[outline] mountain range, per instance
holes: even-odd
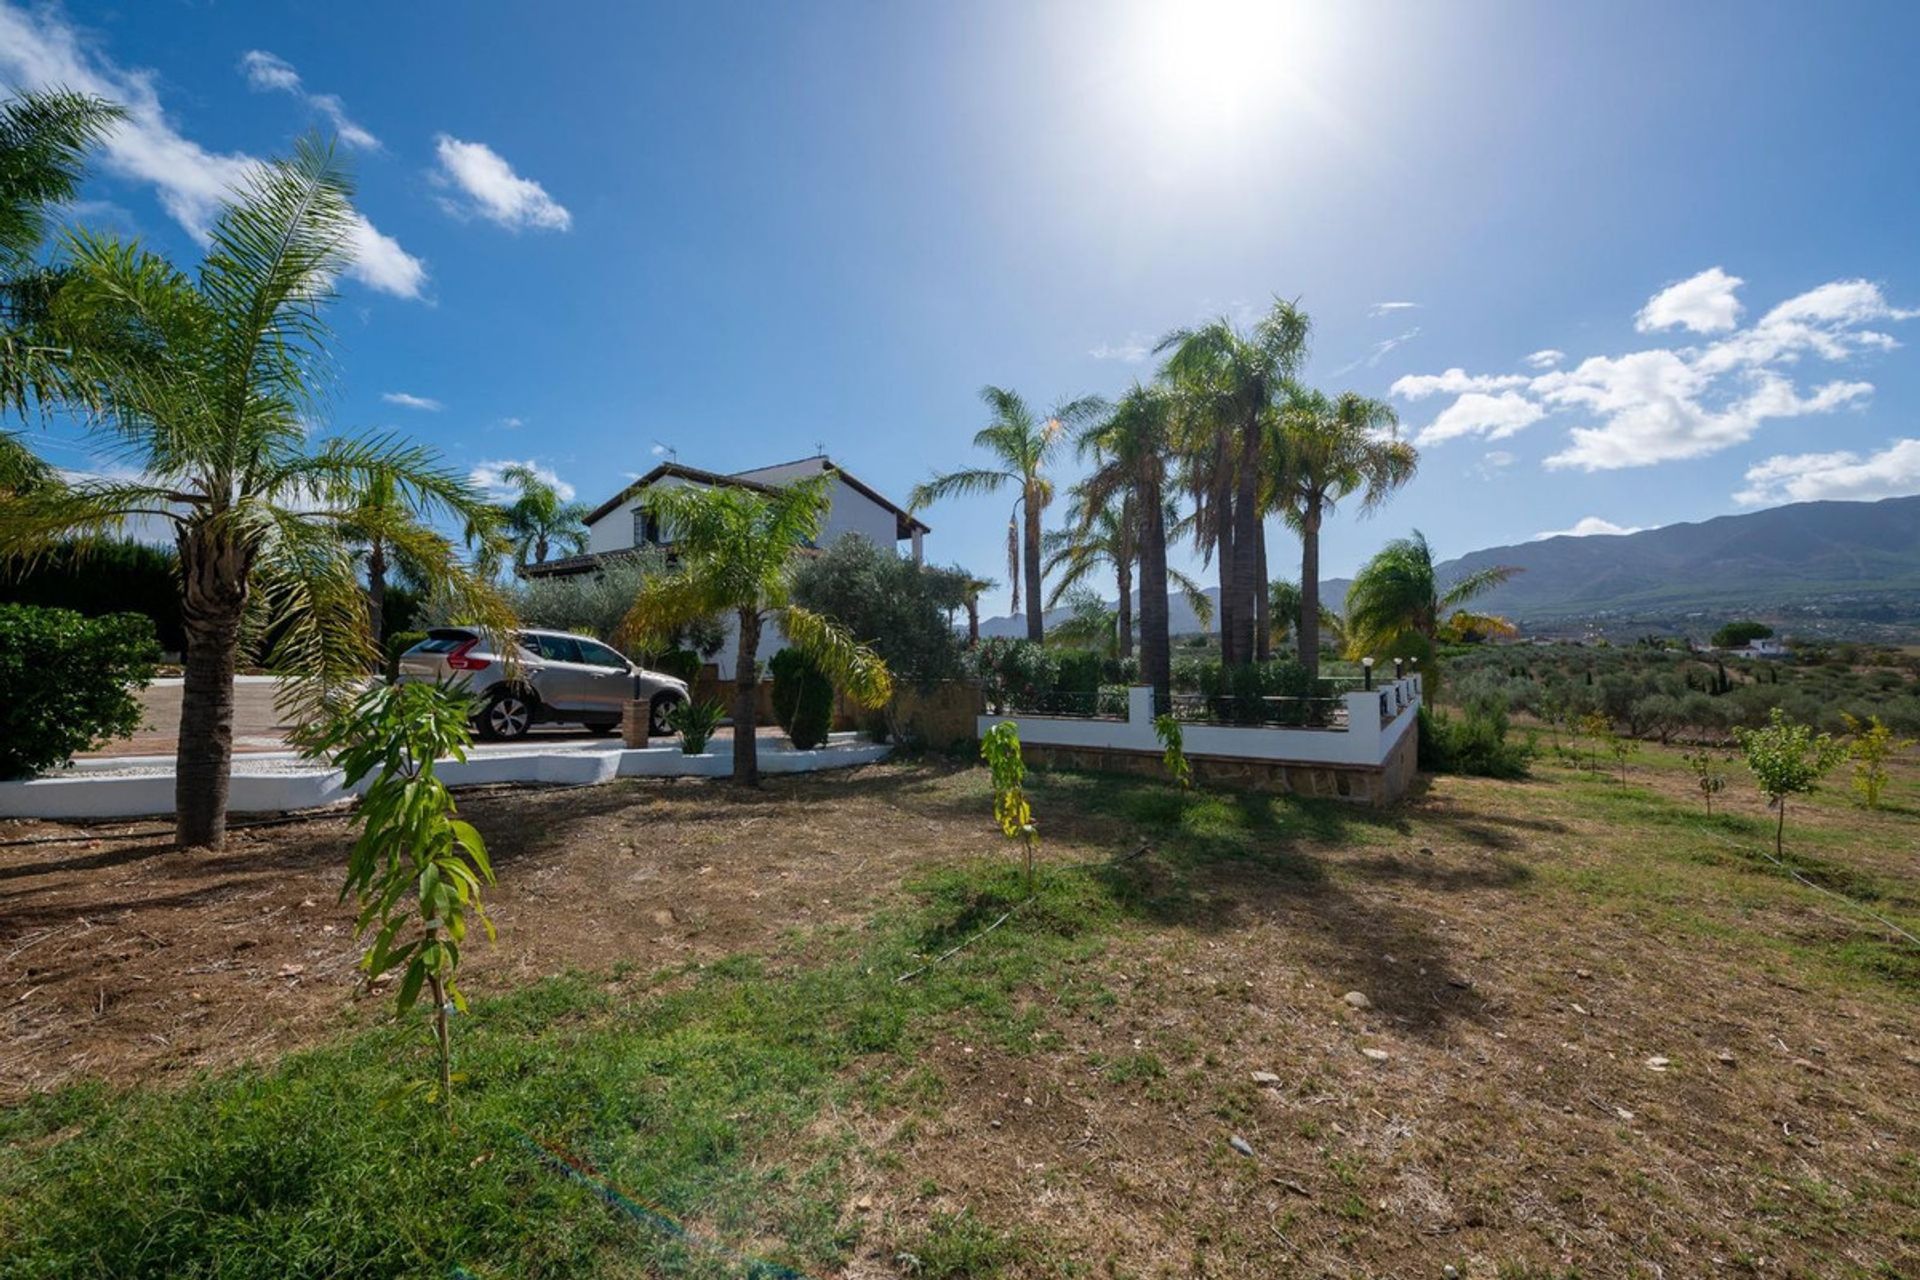
[[[1784,623],[1803,633],[1885,639],[1920,636],[1920,495],[1869,502],[1812,501],[1617,535],[1561,536],[1475,551],[1436,566],[1442,584],[1499,564],[1522,570],[1507,582],[1474,602],[1474,609],[1505,615],[1527,632],[1628,634],[1636,630],[1700,631],[1729,616],[1753,616]],[[1174,634],[1202,629],[1188,602],[1176,595],[1169,604]],[[983,619],[983,635],[1024,635],[1022,617]],[[1342,607],[1350,579],[1329,579],[1322,582],[1323,600],[1336,611]],[[1281,542],[1270,549],[1282,563],[1290,551]],[[1049,625],[1065,611],[1049,612]]]

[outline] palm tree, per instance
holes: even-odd
[[[773,622],[788,641],[857,702],[866,707],[883,707],[892,695],[892,677],[879,657],[834,621],[790,602],[799,553],[818,539],[825,524],[832,473],[822,474],[768,493],[737,487],[653,486],[646,495],[642,508],[671,532],[677,557],[677,567],[646,580],[627,618],[624,630],[644,643],[661,643],[685,625],[730,612],[737,620],[738,655],[733,714],[733,780],[750,786],[758,784],[757,743],[758,648],[763,626]]]
[[[1129,496],[1097,505],[1087,504],[1082,494],[1075,507],[1073,522],[1069,528],[1046,533],[1042,544],[1049,552],[1043,571],[1055,577],[1047,608],[1056,608],[1069,593],[1081,588],[1092,574],[1104,568],[1114,571],[1118,594],[1114,615],[1115,633],[1111,647],[1122,658],[1133,654],[1133,574],[1137,556],[1137,526]]]
[[[1094,469],[1080,487],[1087,509],[1099,509],[1124,498],[1138,526],[1133,543],[1139,566],[1140,598],[1140,650],[1142,677],[1163,701],[1170,694],[1171,676],[1167,556],[1167,483],[1175,452],[1176,401],[1168,389],[1134,384],[1101,420],[1084,429],[1077,442],[1081,452],[1094,458]]]
[[[59,342],[43,332],[48,311],[65,273],[38,261],[40,250],[55,220],[55,210],[76,198],[83,180],[85,155],[125,113],[123,109],[102,99],[57,90],[26,93],[0,102],[0,413],[26,414],[32,403],[70,390]],[[49,481],[53,473],[14,433],[0,431],[0,495]]]
[[[557,543],[570,549],[570,554],[581,554],[589,544],[584,524],[589,508],[583,503],[563,500],[556,486],[529,464],[515,463],[501,468],[500,479],[517,490],[517,498],[502,509],[502,521],[513,548],[516,568],[524,569],[528,563],[545,563],[552,543]]]
[[[915,511],[946,497],[995,493],[1010,485],[1019,490],[1008,527],[1008,567],[1012,590],[1012,610],[1020,610],[1022,572],[1025,579],[1028,640],[1043,640],[1042,513],[1055,496],[1048,469],[1065,431],[1092,416],[1102,405],[1096,396],[1062,403],[1044,420],[1037,420],[1022,397],[1012,391],[988,385],[980,394],[992,414],[989,424],[976,433],[973,444],[991,455],[998,466],[965,469],[937,476],[913,489],[909,504]]]
[[[1444,615],[1510,579],[1520,569],[1498,565],[1466,575],[1442,590],[1437,580],[1431,549],[1423,534],[1416,530],[1411,537],[1391,541],[1358,572],[1347,594],[1348,650],[1351,656],[1431,652],[1432,642],[1447,619]]]
[[[1162,371],[1180,391],[1186,408],[1183,442],[1189,486],[1199,503],[1194,529],[1203,549],[1218,560],[1222,657],[1228,663],[1245,663],[1265,656],[1266,615],[1264,513],[1258,500],[1264,475],[1262,456],[1273,440],[1269,427],[1307,353],[1310,320],[1296,304],[1276,299],[1269,312],[1244,334],[1227,318],[1169,333],[1155,348],[1170,352]]]
[[[968,648],[976,648],[980,642],[979,625],[979,599],[982,594],[995,588],[998,584],[996,580],[960,570],[962,575],[960,583],[968,616]]]
[[[1310,676],[1317,676],[1319,660],[1320,536],[1325,516],[1333,512],[1339,501],[1359,491],[1363,515],[1372,513],[1395,491],[1413,478],[1419,458],[1412,445],[1397,438],[1397,417],[1389,405],[1348,391],[1332,399],[1317,391],[1297,391],[1278,416],[1268,454],[1268,501],[1300,536],[1302,552],[1298,622],[1299,655]]]
[[[141,516],[171,525],[179,552],[187,649],[177,761],[176,838],[182,847],[220,847],[224,842],[232,744],[233,678],[242,642],[263,647],[266,663],[295,677],[282,692],[285,709],[310,718],[365,678],[375,652],[345,526],[369,487],[389,475],[412,521],[393,529],[462,608],[484,624],[512,625],[504,603],[460,564],[449,541],[426,526],[430,518],[475,519],[484,504],[477,493],[426,450],[387,437],[311,439],[309,421],[328,338],[322,312],[349,254],[354,225],[350,186],[327,149],[303,143],[293,159],[262,165],[244,183],[210,231],[208,254],[193,278],[135,244],[78,231],[65,240],[66,274],[50,320],[74,351],[71,376],[98,410],[88,419],[91,432],[137,472],[135,477],[57,481],[11,497],[0,509],[0,555],[31,557],[61,537],[95,537]]]

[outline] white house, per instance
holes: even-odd
[[[604,563],[650,545],[672,552],[671,539],[643,509],[645,494],[655,486],[689,485],[699,487],[732,486],[766,491],[825,472],[835,477],[829,488],[831,504],[819,545],[824,546],[848,534],[859,533],[882,548],[909,543],[908,552],[917,564],[923,561],[923,536],[931,531],[927,524],[823,455],[732,473],[718,473],[670,462],[655,467],[591,511],[586,518],[588,546],[587,553],[525,566],[529,577],[554,577],[597,572]],[[724,677],[732,677],[736,656],[733,619],[727,619],[728,641],[715,658]],[[759,652],[763,661],[783,646],[778,634],[763,635]]]

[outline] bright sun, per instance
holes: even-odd
[[[1119,89],[1151,122],[1152,131],[1184,145],[1209,140],[1223,141],[1264,125],[1300,86],[1300,78],[1309,70],[1315,48],[1311,6],[1280,0],[1161,0],[1138,7],[1124,36],[1126,69]]]

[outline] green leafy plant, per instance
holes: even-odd
[[[818,666],[797,650],[789,648],[776,653],[768,663],[773,679],[771,699],[777,722],[797,749],[808,750],[824,745],[830,733],[833,709],[833,685]]]
[[[680,734],[683,754],[690,756],[703,754],[726,711],[724,703],[718,700],[712,700],[702,703],[689,699],[675,704],[666,714],[665,721],[668,728]]]
[[[1846,753],[1853,763],[1852,787],[1869,809],[1877,809],[1888,778],[1887,762],[1896,754],[1914,746],[1917,740],[1896,738],[1890,728],[1876,715],[1863,722],[1849,713],[1841,713],[1849,735],[1846,744]]]
[[[1171,714],[1160,714],[1154,721],[1155,733],[1163,748],[1163,760],[1169,773],[1183,790],[1192,788],[1192,768],[1184,752],[1183,730],[1179,721]]]
[[[1034,852],[1038,842],[1037,829],[1023,788],[1026,773],[1017,724],[1003,721],[989,729],[982,739],[981,754],[989,763],[994,791],[994,816],[1006,838],[1021,840],[1024,847],[1027,893],[1032,896],[1034,883]]]
[[[1641,746],[1637,740],[1610,730],[1605,740],[1609,753],[1614,759],[1620,771],[1620,784],[1626,786],[1628,762],[1631,757],[1639,752]]]
[[[407,651],[428,638],[427,633],[422,631],[402,631],[390,635],[385,642],[385,673],[389,681],[397,679],[400,659]]]
[[[1603,712],[1594,711],[1581,716],[1579,737],[1592,740],[1588,762],[1589,770],[1597,772],[1599,752],[1604,747],[1609,747],[1616,735],[1612,719]]]
[[[474,920],[492,940],[495,931],[481,903],[481,888],[495,879],[479,831],[458,817],[451,793],[435,773],[435,762],[443,756],[462,761],[471,740],[472,700],[445,684],[374,685],[309,740],[309,754],[331,754],[351,787],[371,778],[354,819],[362,831],[350,854],[342,901],[352,896],[360,908],[355,937],[374,936],[360,964],[370,981],[399,968],[397,1007],[403,1015],[414,1006],[424,986],[431,994],[438,1077],[428,1096],[450,1109],[453,1083],[450,1012],[468,1008],[456,982],[462,944]],[[412,937],[401,937],[411,921],[417,922]]]
[[[1697,787],[1704,797],[1707,814],[1711,817],[1713,797],[1724,790],[1727,780],[1721,766],[1725,759],[1704,746],[1697,750],[1686,753],[1684,758],[1694,773]]]
[[[1844,757],[1845,748],[1826,734],[1815,734],[1810,726],[1792,721],[1782,708],[1774,707],[1767,725],[1759,729],[1736,729],[1736,735],[1745,756],[1746,763],[1770,805],[1778,810],[1776,829],[1776,856],[1782,856],[1786,801],[1790,795],[1815,791],[1820,778]]]
[[[118,614],[92,618],[64,609],[0,605],[0,687],[9,691],[0,701],[0,778],[20,778],[67,762],[75,752],[86,750],[102,741],[131,734],[141,723],[142,711],[133,691],[150,681],[158,655],[152,622],[137,614]]]

